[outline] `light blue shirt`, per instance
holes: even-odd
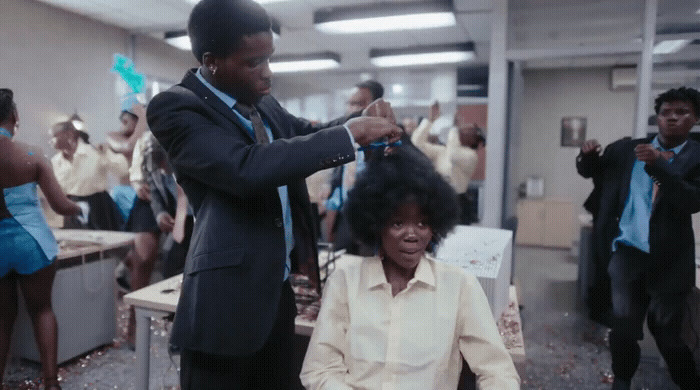
[[[284,276],[284,280],[287,280],[291,269],[290,253],[295,243],[293,235],[291,207],[289,200],[287,185],[277,187],[282,209],[285,241],[286,257]],[[238,117],[250,133],[255,138],[253,126],[251,121],[244,117],[237,111],[233,108],[237,101],[234,98],[219,90],[205,80],[201,73],[200,69],[197,69],[196,75],[200,81],[228,106]],[[263,118],[264,126],[270,141],[275,140],[267,121]]]
[[[342,173],[340,186],[336,187],[333,192],[326,201],[326,208],[329,210],[340,211],[347,199],[348,191],[352,188],[347,188],[344,184],[346,181],[347,169],[344,165]],[[356,169],[355,174],[356,176],[365,169],[366,164],[363,151],[357,151],[356,158]]]
[[[619,223],[620,235],[613,240],[612,247],[613,252],[617,249],[617,244],[620,243],[634,247],[646,253],[650,253],[649,234],[649,224],[652,208],[652,199],[653,183],[651,177],[644,171],[645,163],[636,159],[631,176],[629,194]],[[651,144],[656,148],[662,151],[668,151],[659,144],[658,137],[655,137]],[[687,143],[685,141],[683,144],[671,149],[677,155]],[[669,161],[673,161],[672,157]]]

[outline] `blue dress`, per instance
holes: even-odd
[[[39,203],[35,181],[15,187],[5,188],[3,192],[7,210],[11,216],[0,220],[0,277],[4,277],[9,271],[14,270],[21,275],[31,274],[51,264],[58,254],[58,247],[55,238],[46,221]]]

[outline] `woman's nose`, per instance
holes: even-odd
[[[406,227],[406,237],[415,237],[417,229],[415,225],[411,224],[408,224]]]

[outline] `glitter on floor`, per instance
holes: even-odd
[[[610,356],[607,346],[607,330],[588,320],[576,297],[576,259],[570,256],[569,251],[526,247],[517,247],[514,253],[516,257],[516,279],[520,290],[522,323],[527,361],[522,379],[522,389],[538,389],[553,390],[566,389],[587,390],[610,389],[612,378],[610,370]],[[117,321],[119,333],[112,344],[90,352],[60,366],[59,371],[61,385],[64,390],[84,390],[133,389],[134,383],[135,355],[124,342],[128,309],[119,299]],[[150,389],[178,390],[178,369],[179,357],[168,355],[167,340],[171,323],[157,319],[152,322],[150,382]],[[633,389],[670,390],[677,388],[671,381],[667,370],[655,359],[643,359],[633,381]],[[39,389],[39,363],[10,357],[5,377],[7,389]]]

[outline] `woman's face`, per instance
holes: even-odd
[[[427,225],[427,219],[416,202],[410,201],[401,204],[394,213],[390,216],[381,232],[381,251],[385,260],[389,260],[396,266],[408,270],[412,270],[416,268],[428,245],[432,237],[433,233],[431,227]]]
[[[120,117],[121,126],[120,127],[120,132],[126,136],[130,136],[135,130],[137,122],[137,118],[133,115],[126,112],[123,112]]]
[[[71,137],[72,139],[71,131],[65,129],[59,125],[54,125],[49,131],[50,138],[50,143],[55,149],[60,150],[68,149],[69,147]]]

